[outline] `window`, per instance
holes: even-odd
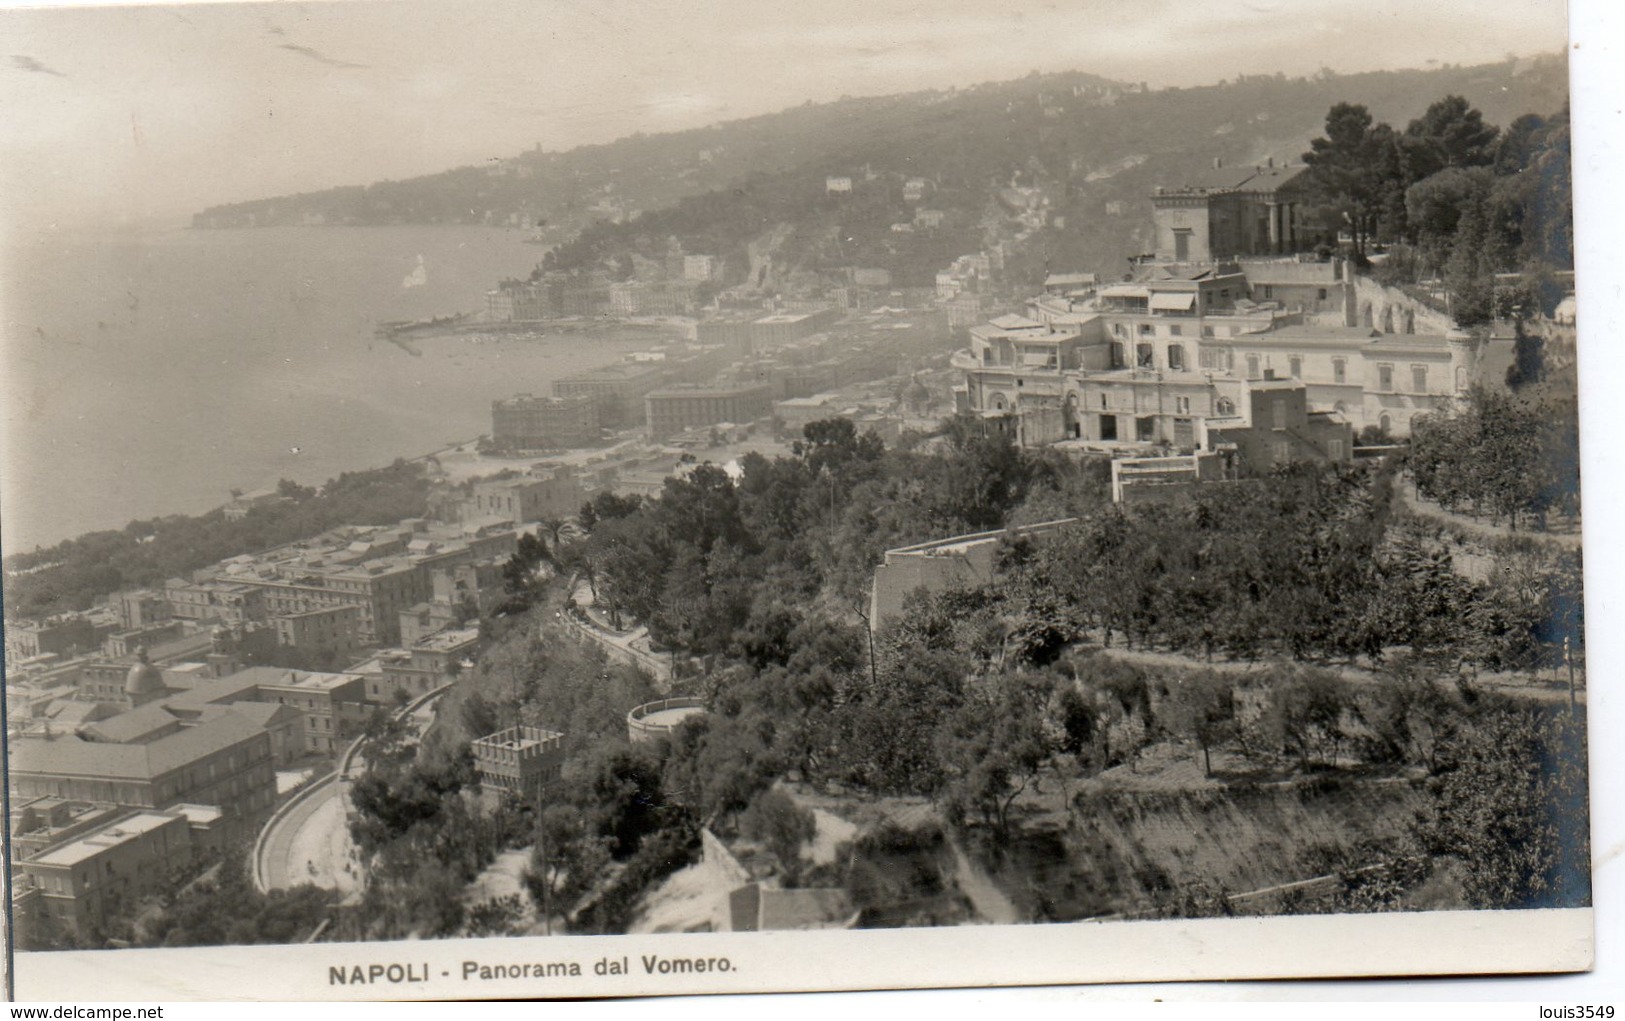
[[[1285,430],[1287,426],[1287,403],[1284,398],[1278,397],[1272,401],[1272,412],[1273,430]]]
[[[1139,327],[1139,334],[1142,336],[1154,336],[1155,330],[1154,325],[1149,323],[1142,323]]]
[[[1298,356],[1289,356],[1289,373],[1290,377],[1295,379],[1302,378],[1302,358]]]
[[[1189,229],[1176,228],[1173,232],[1174,248],[1174,256],[1176,261],[1187,261],[1190,256],[1190,244],[1193,232]]]
[[[1215,335],[1214,327],[1205,325],[1201,327],[1201,336],[1204,338],[1213,338]]]
[[[1393,391],[1393,367],[1390,365],[1378,365],[1378,372],[1379,377],[1378,386],[1378,390],[1385,392]]]
[[[1103,392],[1099,396],[1100,408],[1106,411],[1109,407],[1108,395]]]
[[[1126,336],[1126,329],[1123,323],[1118,322],[1112,324],[1113,335],[1121,337]]]
[[[1419,394],[1427,392],[1427,369],[1425,365],[1414,365],[1411,367],[1412,375],[1413,392]]]
[[[1181,414],[1189,414],[1191,406],[1191,402],[1188,396],[1176,397],[1176,413]]]
[[[1325,301],[1328,297],[1328,290],[1325,288],[1319,288],[1317,296],[1318,300]]]
[[[1152,345],[1143,343],[1136,346],[1136,358],[1137,366],[1141,368],[1154,368],[1154,350]]]
[[[1169,335],[1175,337],[1183,336],[1181,325],[1175,324],[1168,327]]]
[[[1342,384],[1346,382],[1346,371],[1347,363],[1345,358],[1334,358],[1332,362],[1333,374],[1333,383]]]
[[[1277,466],[1289,463],[1291,447],[1288,440],[1278,440],[1271,443],[1272,462]]]
[[[1247,378],[1254,379],[1260,378],[1260,360],[1258,355],[1254,354],[1250,354],[1246,356],[1246,362]]]
[[[1345,456],[1343,439],[1333,439],[1328,441],[1327,446],[1327,452],[1329,457],[1333,460],[1343,460]]]
[[[1224,417],[1234,416],[1235,412],[1235,406],[1233,401],[1227,397],[1219,397],[1216,403],[1216,412],[1219,416]]]
[[[1176,344],[1168,346],[1167,353],[1167,360],[1168,368],[1172,370],[1183,370],[1185,367],[1184,350],[1182,346]]]
[[[1115,369],[1124,367],[1126,363],[1125,358],[1125,345],[1119,342],[1113,342],[1110,349],[1111,367]]]
[[[1269,300],[1273,298],[1273,289],[1272,285],[1266,284],[1262,287],[1263,293],[1263,298]]]

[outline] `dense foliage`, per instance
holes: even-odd
[[[1375,120],[1366,106],[1349,102],[1336,103],[1327,114],[1324,135],[1314,139],[1304,159],[1310,168],[1304,186],[1330,244],[1346,231],[1357,256],[1364,259],[1379,241],[1401,246],[1389,253],[1381,275],[1392,283],[1414,283],[1424,279],[1442,279],[1457,323],[1470,326],[1542,308],[1549,313],[1564,291],[1550,282],[1550,271],[1573,268],[1573,222],[1569,114],[1566,106],[1550,117],[1524,113],[1503,130],[1485,122],[1483,114],[1458,94],[1434,102],[1402,131]],[[1523,271],[1526,281],[1513,291],[1497,287],[1495,273]]]
[[[1447,508],[1481,514],[1516,530],[1523,521],[1542,526],[1553,511],[1573,519],[1580,510],[1579,431],[1577,403],[1573,391],[1546,387],[1533,387],[1513,392],[1476,388],[1460,415],[1419,417],[1414,423],[1407,464],[1419,492]]]

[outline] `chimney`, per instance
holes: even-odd
[[[1266,168],[1273,169],[1275,165],[1274,156],[1269,156],[1266,160]]]
[[[1273,381],[1276,377],[1274,369],[1263,369],[1263,379],[1266,381]]]

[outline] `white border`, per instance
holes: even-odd
[[[554,938],[535,951],[539,960],[567,959],[579,944],[590,962],[622,946],[626,955],[664,952],[693,956],[701,943],[775,978],[738,983],[745,989],[844,989],[1104,981],[1113,962],[1120,981],[1202,977],[1512,973],[1549,963],[1584,968],[1592,911],[1536,913],[1458,913],[896,931],[867,933]],[[1624,204],[1614,192],[1622,180],[1621,39],[1625,16],[1610,0],[1572,0],[1571,86],[1576,127],[1575,192],[1579,264],[1588,610],[1591,689],[1596,970],[1590,973],[1502,979],[1347,981],[900,993],[855,1000],[893,1010],[914,1006],[1023,1005],[1081,999],[1537,1000],[1548,1003],[1619,1001],[1625,989],[1625,959],[1619,855],[1625,841],[1616,791],[1625,775],[1618,741],[1619,699],[1612,689],[1623,653],[1609,621],[1625,601],[1625,557],[1612,539],[1622,503],[1619,436],[1625,435],[1625,405],[1613,392],[1625,376],[1625,354],[1614,340],[1625,318]],[[16,957],[16,991],[20,999],[337,999],[326,980],[327,963],[428,960],[459,968],[462,959],[521,962],[531,940],[441,942],[31,954]],[[597,995],[597,991],[480,983],[481,988],[433,987],[435,997]],[[409,994],[385,985],[367,995],[401,1000]],[[774,1011],[819,1000],[776,998]],[[602,994],[624,996],[652,990],[618,987]],[[719,982],[689,985],[689,991],[718,992]],[[687,1000],[697,1011],[716,1001]],[[853,998],[836,998],[821,1005],[840,1006]]]

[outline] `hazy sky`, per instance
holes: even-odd
[[[65,225],[187,214],[209,204],[415,175],[514,154],[539,143],[550,150],[768,112],[803,102],[1013,78],[1031,71],[1079,70],[1160,85],[1209,83],[1241,73],[1343,71],[1497,60],[1510,53],[1556,52],[1566,44],[1562,0],[1490,0],[1471,4],[1438,0],[1078,0],[1062,3],[998,0],[825,0],[791,3],[757,0],[445,2],[332,2],[0,10],[0,221],[15,229],[59,220]]]

